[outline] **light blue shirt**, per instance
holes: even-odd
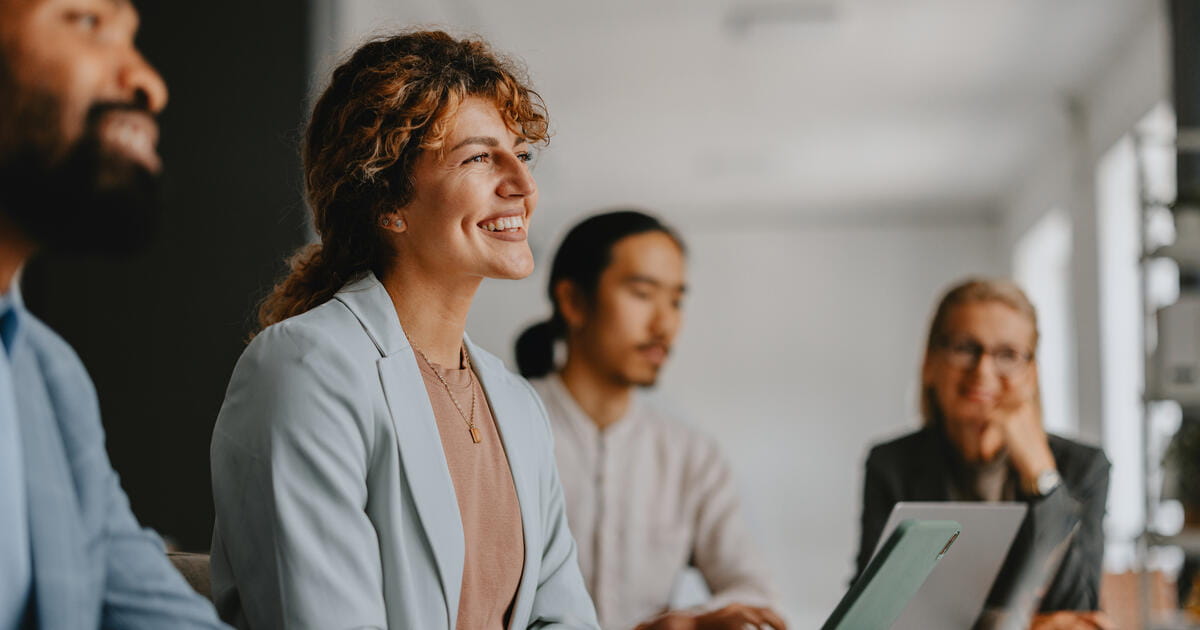
[[[31,558],[28,523],[28,509],[25,493],[24,463],[21,450],[21,439],[10,359],[19,331],[19,296],[14,291],[0,296],[0,345],[4,349],[0,354],[0,533],[0,599],[0,628],[13,628],[20,627],[27,608],[32,582]]]
[[[0,630],[35,628],[42,630],[138,630],[222,628],[210,604],[189,587],[167,559],[160,538],[139,526],[107,456],[95,390],[79,358],[63,340],[25,309],[15,290],[0,301],[0,339],[5,349],[0,354]]]

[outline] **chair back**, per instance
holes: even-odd
[[[208,554],[203,554],[176,552],[168,552],[168,556],[175,567],[195,591],[211,601],[212,597],[209,568],[210,558]]]

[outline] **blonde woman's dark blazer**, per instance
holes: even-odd
[[[1058,488],[1045,497],[1017,497],[1029,504],[1029,511],[989,598],[989,606],[1001,605],[1012,597],[1012,580],[1032,558],[1028,557],[1041,530],[1048,530],[1064,518],[1078,518],[1079,525],[1056,574],[1041,602],[1041,611],[1098,610],[1104,544],[1103,525],[1109,482],[1110,463],[1101,449],[1050,434],[1049,443],[1063,481]],[[952,447],[940,428],[926,428],[872,448],[866,462],[860,544],[856,572],[861,573],[869,560],[894,505],[902,501],[949,501]]]

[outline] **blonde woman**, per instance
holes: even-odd
[[[866,463],[861,538],[857,564],[859,573],[865,568],[893,506],[899,501],[1025,501],[1030,511],[989,598],[989,607],[1001,607],[1011,596],[1011,581],[1028,559],[1023,554],[1042,526],[1076,515],[1081,521],[1031,627],[1041,630],[1109,627],[1106,618],[1097,612],[1104,541],[1102,527],[1109,480],[1109,462],[1101,450],[1044,432],[1042,423],[1036,356],[1038,332],[1035,308],[1022,291],[1010,281],[974,279],[950,288],[936,308],[927,342],[921,374],[921,400],[925,426],[921,430],[872,448]]]

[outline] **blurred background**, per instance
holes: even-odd
[[[26,301],[76,347],[97,383],[113,460],[139,517],[187,550],[207,550],[212,523],[207,445],[228,377],[252,326],[254,307],[281,272],[286,254],[310,237],[297,149],[307,111],[337,62],[370,37],[421,24],[480,36],[523,62],[549,109],[554,137],[534,167],[542,196],[530,235],[539,270],[525,281],[484,283],[467,328],[475,341],[510,361],[516,334],[549,313],[544,274],[561,234],[582,216],[616,206],[644,207],[677,226],[690,247],[686,326],[657,394],[721,442],[739,478],[749,515],[794,627],[817,627],[843,594],[857,544],[862,465],[868,444],[918,427],[916,396],[920,354],[933,304],[947,284],[971,274],[1014,276],[1039,307],[1043,340],[1039,355],[1048,429],[1103,446],[1114,465],[1109,503],[1106,596],[1135,620],[1178,599],[1170,584],[1186,562],[1185,497],[1163,496],[1162,453],[1193,407],[1186,381],[1169,396],[1145,386],[1147,365],[1155,365],[1162,308],[1186,299],[1193,277],[1187,255],[1158,249],[1187,239],[1169,204],[1179,195],[1175,112],[1200,104],[1200,49],[1182,33],[1200,33],[1200,10],[1186,0],[630,0],[590,3],[559,0],[308,0],[142,3],[141,48],[167,79],[173,98],[161,121],[172,211],[154,251],[117,263],[41,258],[25,274]],[[1172,333],[1186,363],[1200,318],[1187,319],[1192,337]]]

